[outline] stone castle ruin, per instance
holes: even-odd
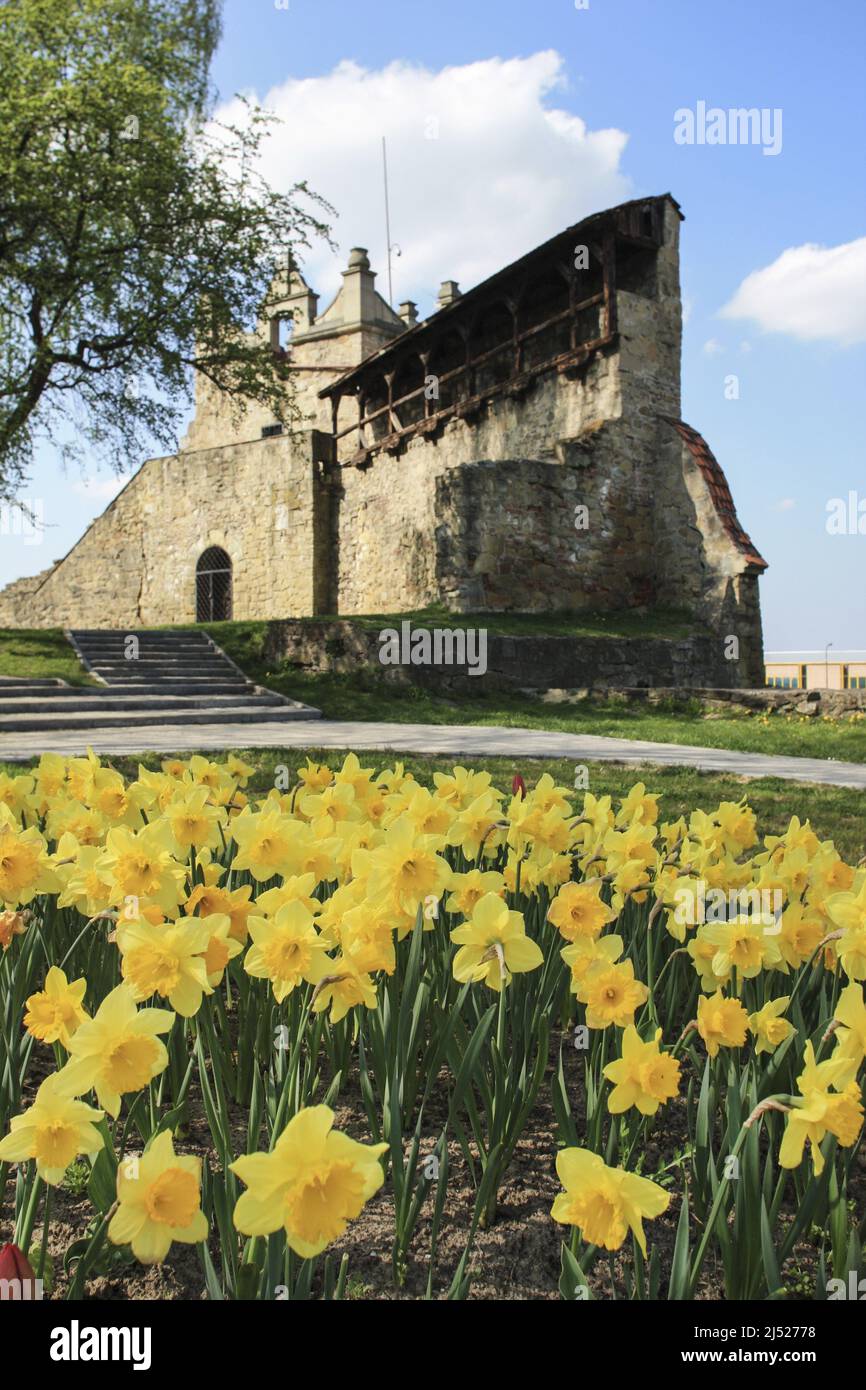
[[[238,423],[207,381],[197,380],[195,417],[176,455],[146,461],[68,554],[49,569],[0,591],[0,626],[135,627],[213,620],[411,612],[438,603],[453,613],[647,610],[656,604],[687,610],[717,638],[718,662],[703,684],[763,684],[758,576],[767,566],[740,525],[723,471],[700,435],[680,419],[681,316],[678,239],[682,216],[668,194],[622,204],[572,226],[462,295],[453,280],[442,283],[438,311],[420,323],[411,301],[394,311],[377,291],[366,250],[352,250],[339,293],[324,311],[298,271],[285,272],[258,330],[288,359],[303,419],[289,432],[254,407]]]

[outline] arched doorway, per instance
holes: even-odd
[[[210,622],[229,620],[232,616],[232,568],[230,556],[221,548],[214,546],[205,550],[198,560],[196,570],[196,622]]]

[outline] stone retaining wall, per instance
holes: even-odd
[[[444,691],[491,689],[572,690],[579,687],[682,687],[709,686],[734,687],[737,679],[737,663],[725,661],[722,642],[710,635],[695,635],[677,640],[666,639],[511,635],[487,634],[487,672],[482,676],[472,676],[465,665],[382,665],[380,630],[346,620],[310,621],[292,619],[271,621],[268,626],[266,656],[271,665],[286,662],[313,673],[348,673],[365,669],[393,680]]]

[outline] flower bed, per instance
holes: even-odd
[[[495,1231],[531,1235],[539,1248],[531,1296],[588,1299],[842,1297],[862,1264],[862,1077],[866,1043],[866,875],[794,816],[783,835],[762,837],[745,801],[666,823],[641,782],[617,803],[540,780],[502,793],[486,774],[457,767],[423,787],[398,764],[377,774],[350,754],[337,772],[310,762],[263,797],[247,798],[251,769],[237,758],[172,760],[129,781],[97,759],[44,756],[34,774],[0,777],[0,1237],[9,1247],[0,1257],[19,1283],[40,1279],[53,1297],[91,1295],[108,1277],[132,1298],[139,1269],[182,1268],[180,1296],[335,1299],[360,1297],[494,1297],[507,1282],[488,1256]]]

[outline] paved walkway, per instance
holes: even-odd
[[[679,766],[749,778],[770,777],[866,790],[866,765],[557,732],[495,727],[329,721],[325,720],[280,726],[253,723],[223,724],[217,727],[159,725],[137,730],[106,728],[82,732],[68,730],[0,735],[0,761],[24,761],[48,751],[66,754],[83,754],[89,745],[98,753],[132,755],[146,751],[170,753],[259,747],[266,748],[377,750],[465,758],[504,756],[518,762],[530,758],[568,759],[576,763],[602,761],[637,766],[644,764]]]

